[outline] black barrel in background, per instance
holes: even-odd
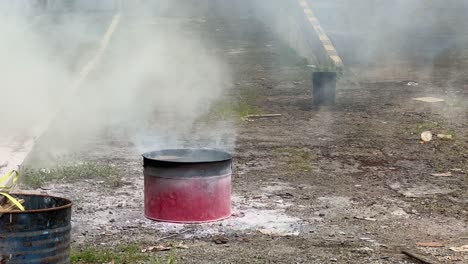
[[[313,92],[313,104],[317,106],[318,105],[333,105],[335,102],[336,90],[337,72],[313,72],[312,76]]]
[[[62,263],[69,263],[71,223],[71,201],[62,198],[42,195],[15,195],[15,197],[25,200],[24,205],[27,211],[3,213],[0,217],[0,263],[17,264],[51,263],[55,264]]]

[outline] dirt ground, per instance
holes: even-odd
[[[467,112],[468,79],[461,74],[451,78],[449,86],[444,76],[436,79],[412,69],[389,65],[374,66],[373,70],[348,67],[338,80],[336,106],[312,107],[310,68],[265,27],[246,18],[233,21],[213,19],[188,22],[196,34],[210,35],[217,44],[216,52],[227,60],[234,71],[234,89],[256,91],[252,106],[264,113],[280,113],[282,117],[237,122],[233,174],[233,216],[227,221],[200,225],[184,225],[153,222],[143,217],[143,188],[142,157],[132,142],[117,130],[105,137],[82,140],[85,151],[72,154],[80,160],[111,166],[122,176],[119,187],[112,187],[98,179],[88,179],[73,183],[51,182],[37,190],[73,199],[73,249],[87,247],[114,248],[118,245],[137,243],[141,249],[169,242],[183,242],[188,248],[176,250],[177,263],[419,263],[401,253],[401,249],[407,249],[443,263],[468,263],[468,254],[449,249],[468,244],[468,131]],[[468,51],[463,49],[457,59],[458,69],[468,70]],[[435,138],[430,142],[422,144],[418,135],[425,130],[431,130]],[[411,100],[415,97],[440,97],[446,102],[430,103]],[[441,247],[416,247],[420,242],[441,242]],[[438,139],[436,134],[451,134],[452,140]],[[218,244],[213,241],[213,236],[222,236],[226,243]],[[450,67],[441,63],[435,67],[443,71]],[[412,77],[417,79],[408,79],[408,72],[418,72]]]

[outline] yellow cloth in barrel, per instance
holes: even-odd
[[[8,192],[11,189],[15,186],[18,180],[19,176],[19,175],[18,171],[14,170],[12,170],[12,171],[8,173],[1,177],[0,178],[0,195],[5,197],[9,200],[22,211],[26,210],[25,209],[18,200],[11,196]]]
[[[19,173],[15,170],[13,170],[1,177],[0,178],[0,191],[4,191],[9,190],[15,186],[17,181],[19,177]]]

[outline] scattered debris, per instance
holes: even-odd
[[[276,195],[284,199],[291,199],[295,196],[294,195],[288,192],[279,194]]]
[[[168,251],[175,248],[178,249],[188,249],[189,247],[184,244],[182,243],[184,242],[181,242],[177,244],[170,243],[154,246],[152,246],[145,248],[141,250],[141,253],[153,252],[164,251]]]
[[[453,136],[449,134],[437,134],[437,137],[441,139],[445,139],[449,140],[453,139]]]
[[[244,117],[247,119],[252,119],[269,118],[273,118],[280,117],[283,115],[279,114],[260,114],[256,115],[248,115]]]
[[[233,217],[244,217],[245,215],[245,213],[243,212],[235,212],[230,215]]]
[[[440,263],[438,261],[434,261],[424,256],[413,252],[408,250],[402,250],[401,252],[406,255],[421,262],[421,263],[430,264],[436,264]]]
[[[360,240],[373,243],[374,241],[375,243],[375,240],[367,237],[363,237],[359,238]]]
[[[433,185],[421,185],[423,186],[418,186],[410,188],[409,188],[405,191],[398,192],[400,193],[404,196],[410,198],[418,198],[425,197],[442,194],[449,194],[455,191],[452,189],[443,188]]]
[[[429,183],[425,184],[416,185],[402,186],[402,183],[396,182],[388,185],[391,189],[404,196],[408,198],[419,198],[426,197],[443,194],[449,194],[454,192],[454,189],[443,188],[434,184]]]
[[[439,242],[420,242],[415,244],[419,247],[443,247],[444,245],[443,243]]]
[[[425,102],[430,103],[442,102],[446,101],[443,99],[432,97],[421,97],[419,98],[412,98],[412,100]]]
[[[377,221],[377,219],[369,217],[355,216],[354,218],[356,219],[370,221]]]
[[[354,251],[360,254],[365,254],[369,255],[374,252],[374,250],[368,247],[362,247],[364,248],[359,248],[355,250]]]
[[[10,200],[5,200],[7,201],[2,204],[0,204],[0,215],[1,217],[1,213],[5,213],[7,212],[20,210],[17,205]],[[15,200],[20,204],[22,204],[26,201],[22,199],[18,199],[20,200]]]
[[[226,237],[221,235],[217,235],[212,238],[212,241],[216,243],[214,244],[225,244],[229,242],[229,239]]]
[[[425,142],[430,142],[432,139],[432,133],[429,131],[425,131],[421,133],[421,140]]]
[[[419,84],[420,83],[413,81],[411,81],[407,83],[407,86],[418,86]]]
[[[269,229],[259,229],[258,231],[262,234],[277,237],[284,237],[297,236],[299,235],[299,231],[289,232],[281,231],[277,231]]]
[[[456,247],[450,247],[450,251],[451,250],[455,252],[468,252],[468,245],[462,245],[464,246]]]
[[[451,172],[447,172],[445,173],[435,173],[431,174],[431,176],[440,177],[448,177],[452,176],[452,173]]]
[[[409,215],[401,208],[399,208],[390,213],[393,215],[396,216],[405,216]]]

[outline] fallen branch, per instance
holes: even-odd
[[[249,115],[245,116],[245,118],[250,119],[267,118],[273,118],[280,117],[283,115],[279,114],[260,114],[256,115]]]
[[[408,250],[402,250],[401,252],[406,255],[421,262],[421,263],[428,264],[440,264],[439,262],[431,260],[426,257],[416,253],[412,252]]]

